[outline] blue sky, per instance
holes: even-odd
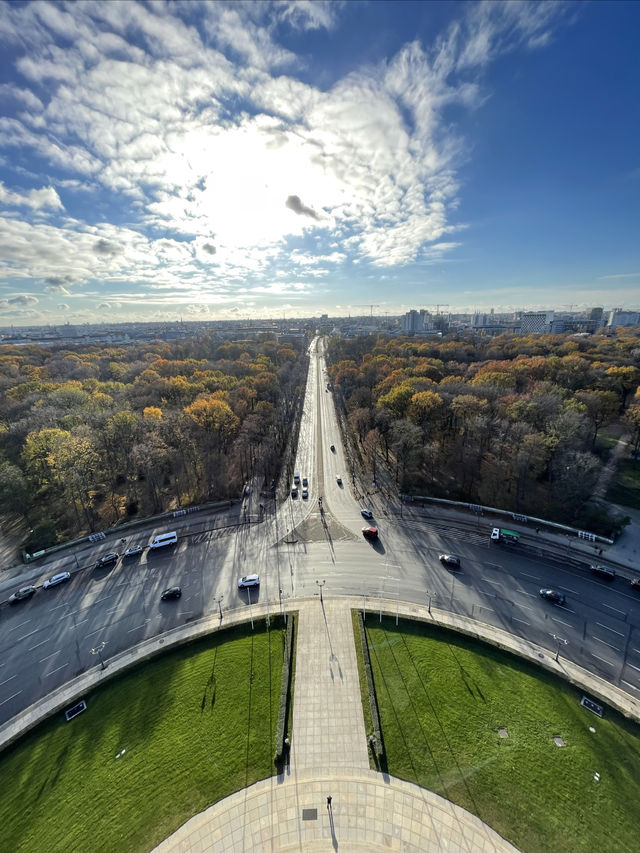
[[[584,3],[312,2],[293,0],[273,3],[151,2],[3,3],[0,12],[0,325],[170,319],[213,319],[330,314],[383,313],[447,304],[450,310],[640,306],[640,112],[638,108],[640,3]]]

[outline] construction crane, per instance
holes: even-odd
[[[449,304],[436,304],[435,306],[436,310],[436,314],[439,314],[440,312],[440,308],[450,307],[449,306]]]

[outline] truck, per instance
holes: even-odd
[[[520,541],[520,534],[511,530],[494,527],[492,531],[491,536],[491,540],[506,544],[518,544]]]

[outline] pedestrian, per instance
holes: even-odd
[[[327,796],[327,809],[330,810],[332,809],[332,796],[328,795],[330,796]]]

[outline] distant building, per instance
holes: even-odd
[[[614,329],[620,326],[631,326],[640,325],[640,312],[634,311],[624,311],[620,309],[615,309],[609,313],[609,317],[607,322],[607,326]]]
[[[602,307],[596,307],[591,309],[588,313],[587,319],[596,323],[600,323],[602,321],[604,312]]]
[[[434,319],[428,311],[423,308],[419,311],[412,309],[405,314],[403,320],[403,333],[410,335],[432,334],[436,329],[436,325]]]
[[[526,312],[521,315],[520,328],[522,334],[548,334],[552,332],[554,320],[554,311],[542,311],[540,312]]]

